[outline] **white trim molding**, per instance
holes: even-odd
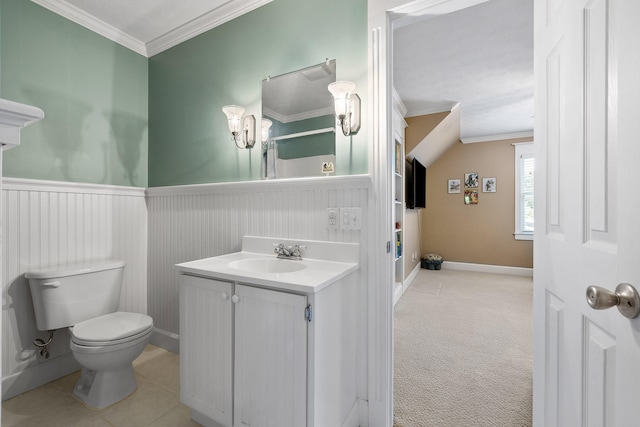
[[[150,341],[150,343],[164,349],[176,354],[179,354],[180,345],[179,344],[179,334],[177,334],[170,332],[154,327],[152,335]]]
[[[0,98],[0,144],[2,148],[16,146],[20,144],[20,132],[22,128],[35,122],[41,120],[44,116],[44,112],[39,108],[23,104]]]
[[[147,56],[151,57],[183,42],[221,25],[251,11],[271,2],[273,0],[238,0],[226,2],[218,8],[214,9],[203,15],[182,25],[151,41],[146,44]]]
[[[476,143],[485,142],[498,141],[512,139],[529,138],[533,138],[533,130],[527,131],[517,132],[502,134],[491,135],[481,136],[477,137],[461,138],[461,142],[464,144]]]
[[[272,191],[280,189],[315,190],[323,190],[341,188],[347,189],[348,188],[371,189],[372,185],[372,177],[366,174],[355,175],[297,178],[270,180],[248,181],[215,183],[182,185],[163,187],[151,187],[146,190],[148,196],[164,196],[187,195],[210,194],[220,193],[221,194],[240,192]]]
[[[461,262],[447,261],[441,264],[443,269],[489,273],[529,277],[533,277],[533,268],[519,267],[506,266],[482,264],[467,263]]]
[[[83,183],[59,181],[53,181],[29,179],[6,177],[2,177],[2,190],[32,191],[40,192],[44,191],[60,193],[75,193],[105,195],[115,195],[139,197],[145,197],[145,188],[141,187],[136,187]]]
[[[453,110],[460,103],[456,102],[448,102],[442,103],[436,106],[426,107],[420,109],[416,109],[408,111],[404,117],[407,118],[416,117],[426,115],[442,113],[449,112]]]
[[[70,352],[49,360],[44,363],[37,364],[30,366],[23,370],[2,378],[2,399],[6,400],[30,390],[34,389],[80,369],[81,367]],[[64,337],[67,341],[69,337]]]
[[[33,2],[88,29],[145,57],[150,57],[188,40],[272,1],[273,0],[242,0],[228,1],[196,18],[170,29],[158,37],[152,40],[140,40],[111,25],[64,0],[30,0]]]
[[[33,2],[69,20],[90,30],[143,56],[148,56],[145,43],[125,33],[119,29],[87,13],[83,10],[63,0],[30,0]]]

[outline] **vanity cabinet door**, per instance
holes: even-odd
[[[236,285],[234,300],[235,304],[235,351],[234,426],[269,427],[297,427],[306,426],[307,392],[307,322],[305,315],[307,296],[298,295],[241,285]]]
[[[233,355],[232,338],[232,308],[231,297],[233,287],[232,283],[180,274],[180,373],[181,399],[183,403],[224,426],[232,426],[232,380],[233,370],[232,359]]]

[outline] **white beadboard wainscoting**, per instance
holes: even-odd
[[[359,336],[358,397],[366,402],[367,390],[367,255],[372,181],[369,175],[208,184],[152,188],[146,189],[101,185],[4,178],[2,192],[2,220],[3,227],[2,258],[3,302],[2,339],[3,399],[7,399],[79,368],[69,350],[67,330],[58,330],[51,346],[49,361],[41,357],[33,344],[35,338],[47,339],[48,333],[36,330],[30,292],[24,274],[28,269],[108,258],[121,259],[127,263],[120,305],[121,310],[145,313],[153,317],[155,330],[152,342],[174,352],[178,352],[179,310],[178,282],[174,264],[229,253],[240,249],[242,236],[250,235],[266,237],[360,243],[359,299],[353,310],[359,314]],[[361,207],[362,229],[348,231],[327,229],[329,207]]]
[[[2,189],[2,218],[3,230],[2,255],[3,316],[2,321],[2,398],[6,399],[50,381],[78,368],[69,350],[69,336],[66,330],[58,330],[49,349],[50,357],[47,361],[32,343],[35,338],[47,339],[48,333],[37,330],[28,283],[23,274],[30,269],[105,259],[120,259],[126,262],[119,310],[147,313],[147,244],[148,218],[144,188],[127,187],[4,178]]]
[[[242,236],[247,235],[266,237],[361,243],[361,267],[365,272],[366,252],[368,191],[371,185],[369,176],[356,176],[287,180],[239,182],[151,188],[147,190],[149,217],[149,265],[148,314],[153,317],[155,327],[170,334],[177,334],[179,330],[178,317],[178,288],[177,273],[173,266],[178,263],[225,254],[240,250]],[[328,207],[362,207],[362,231],[328,230],[327,211]]]
[[[178,263],[220,255],[240,250],[242,235],[266,237],[360,243],[359,297],[353,310],[358,314],[359,366],[358,397],[366,401],[367,389],[367,295],[368,207],[370,202],[371,178],[367,175],[356,176],[210,184],[153,188],[147,190],[149,222],[148,314],[154,318],[154,326],[158,329],[151,342],[173,351],[178,352],[179,314],[178,274],[173,265]],[[362,229],[354,231],[328,230],[328,207],[362,207]]]

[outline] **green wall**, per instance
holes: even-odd
[[[4,153],[3,174],[11,177],[138,186],[142,187],[260,179],[260,148],[239,151],[231,140],[221,108],[229,103],[242,105],[259,120],[261,113],[261,81],[269,76],[275,76],[322,62],[327,58],[337,60],[337,79],[354,81],[362,101],[363,125],[357,136],[336,135],[336,173],[341,175],[367,173],[367,0],[277,0],[151,58],[147,59],[40,6],[25,0],[0,0],[0,97],[40,107],[45,113],[45,119],[22,130],[22,145]]]
[[[261,83],[263,79],[317,64],[328,58],[337,60],[337,80],[353,80],[362,99],[363,125],[358,135],[348,137],[338,134],[336,144],[336,173],[342,175],[367,172],[367,21],[367,0],[276,0],[149,59],[149,119],[150,123],[149,172],[149,186],[155,186],[260,179],[260,149],[258,145],[252,150],[240,150],[235,147],[227,130],[226,119],[220,108],[228,104],[242,105],[259,120],[261,116]]]
[[[36,106],[45,111],[45,119],[23,130],[20,146],[4,153],[3,175],[13,177],[147,187],[148,181],[148,143],[147,138],[148,116],[148,59],[29,1],[21,0],[0,0],[0,49],[2,60],[0,67],[0,97]]]

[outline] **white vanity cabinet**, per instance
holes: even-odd
[[[180,274],[180,390],[182,402],[198,413],[202,414],[225,426],[231,426],[232,419],[233,363],[233,341],[232,306],[231,299],[233,288],[232,283]]]
[[[234,426],[306,426],[307,356],[307,322],[305,315],[307,300],[305,296],[241,285],[236,285],[235,295],[239,297],[235,307]]]
[[[358,286],[360,282],[359,244],[315,241],[290,241],[271,238],[244,236],[242,245],[243,251],[178,264],[180,296],[180,351],[181,401],[192,409],[192,419],[206,427],[358,427],[362,399],[358,399],[358,380],[363,371],[358,359],[358,313],[360,309]],[[278,260],[273,252],[273,242],[283,242],[287,245],[301,244],[306,248],[301,260]]]
[[[307,389],[307,322],[305,315],[307,296],[182,274],[180,278],[180,315],[181,397],[183,402],[199,413],[224,426],[265,426],[298,427],[306,425]],[[206,425],[208,421],[195,415],[196,420]]]

